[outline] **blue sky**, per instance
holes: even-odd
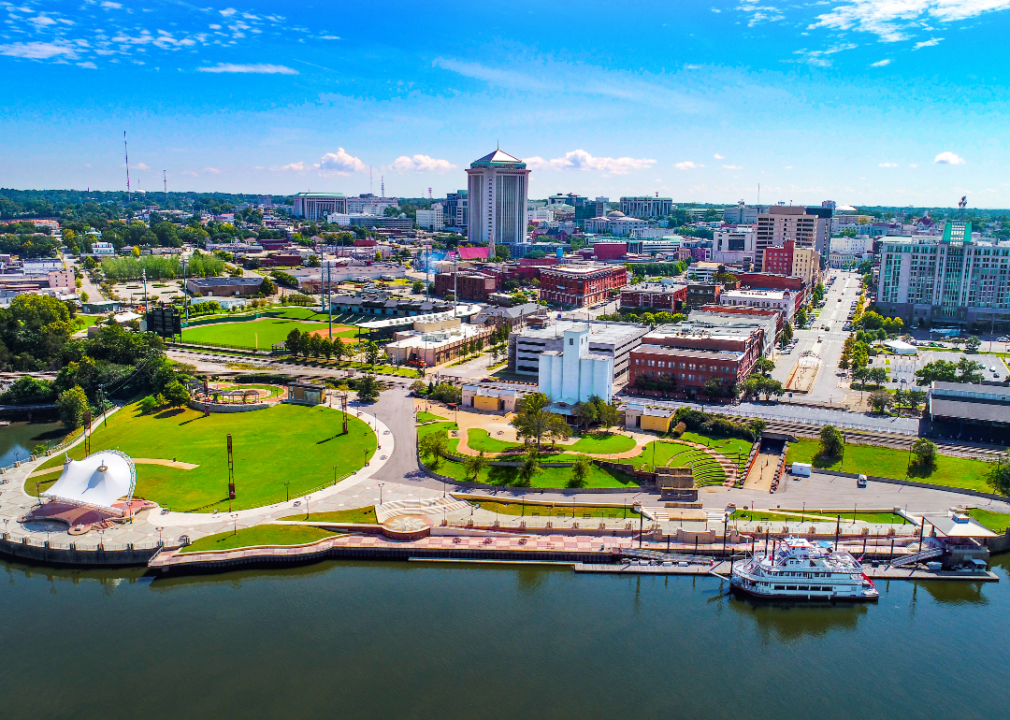
[[[286,193],[301,190],[368,191],[371,165],[376,193],[384,175],[387,194],[413,196],[465,187],[464,166],[496,145],[532,166],[531,196],[540,197],[559,191],[598,195],[661,193],[678,201],[756,202],[759,183],[762,202],[953,205],[964,193],[975,207],[1010,207],[1007,140],[1010,69],[1004,50],[1010,26],[1010,0],[873,0],[556,3],[326,3],[48,2],[0,2],[0,186],[26,188],[123,188],[122,132],[129,131],[132,185],[160,191],[164,169],[171,189]]]

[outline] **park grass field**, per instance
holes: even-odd
[[[285,481],[291,498],[302,496],[340,476],[360,469],[375,452],[378,440],[365,422],[353,417],[348,417],[349,433],[342,437],[340,413],[328,408],[282,404],[268,409],[241,413],[212,413],[208,418],[190,408],[142,415],[136,403],[111,415],[106,426],[97,426],[92,439],[92,451],[116,448],[135,458],[178,460],[200,466],[191,470],[148,464],[138,464],[135,494],[176,511],[206,511],[229,508],[226,437],[229,432],[233,437],[236,495],[231,509],[250,509],[286,500]],[[60,466],[63,454],[49,459],[41,468]],[[82,443],[70,451],[71,458],[80,459],[84,455]],[[35,480],[27,480],[25,490],[35,494]],[[56,474],[40,485],[43,491],[58,478]]]
[[[188,553],[229,550],[248,547],[270,545],[290,546],[310,543],[342,534],[311,526],[300,526],[263,524],[249,528],[240,529],[237,533],[230,531],[201,538],[181,550],[182,553]]]
[[[1010,513],[1003,513],[985,510],[976,508],[969,511],[969,515],[994,532],[1001,534],[1005,533],[1010,526]]]
[[[432,458],[425,458],[426,465],[435,472],[460,481],[485,483],[491,485],[516,485],[518,480],[518,468],[513,467],[489,466],[482,470],[477,479],[467,479],[464,464],[443,458],[432,468]],[[623,473],[613,473],[591,464],[585,487],[592,488],[619,487],[638,487],[634,477]],[[549,468],[541,467],[531,482],[531,487],[554,488],[568,487],[572,477],[572,468]],[[447,422],[427,425],[418,428],[420,438],[430,433],[447,431],[455,428],[455,424]],[[459,438],[448,437],[447,451],[451,454],[456,454]],[[569,461],[575,456],[543,458],[543,462],[560,461]]]
[[[329,326],[324,322],[311,322],[295,319],[273,317],[244,322],[212,324],[183,328],[183,341],[196,344],[205,343],[248,348],[269,349],[275,344],[284,342],[292,329],[297,329],[303,332],[326,331]],[[357,329],[343,324],[343,330],[337,332],[335,327],[334,337],[351,340],[357,338]]]
[[[844,526],[847,520],[850,524],[853,519],[867,523],[905,525],[909,522],[899,515],[892,513],[871,513],[861,512],[825,513],[815,510],[808,510],[804,513],[794,514],[786,514],[764,511],[738,510],[731,514],[730,519],[749,522],[781,522],[787,524],[807,524],[813,522],[837,522],[839,516]]]
[[[635,440],[628,436],[618,434],[586,435],[581,437],[572,445],[558,445],[564,452],[568,461],[575,457],[569,453],[604,455],[625,452],[633,449],[636,445]],[[468,431],[468,447],[478,451],[483,450],[487,453],[501,453],[524,448],[524,444],[500,440],[490,437],[486,430],[471,427]],[[560,456],[551,456],[553,460],[559,460]]]
[[[843,459],[828,463],[817,456],[819,445],[817,440],[804,438],[795,443],[789,443],[786,459],[788,463],[796,462],[809,463],[818,468],[897,479],[905,479],[909,460],[909,451],[874,446],[846,444]],[[938,455],[935,466],[931,470],[912,465],[908,472],[908,479],[931,484],[969,489],[985,493],[989,490],[984,477],[989,465],[982,461]]]
[[[446,419],[442,417],[426,411],[417,411],[417,419],[418,423],[437,422],[444,422]]]

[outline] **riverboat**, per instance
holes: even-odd
[[[755,553],[745,561],[734,564],[731,579],[731,587],[755,597],[780,599],[876,601],[880,596],[872,581],[864,572],[861,563],[849,553],[811,542],[802,538],[790,537],[776,543],[770,553]]]

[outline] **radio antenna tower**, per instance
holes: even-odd
[[[432,188],[430,187],[428,188],[429,194],[429,200],[433,199],[432,196]]]
[[[387,197],[385,196],[384,181],[384,176],[381,176],[381,197],[383,198]]]
[[[373,192],[373,182],[372,167],[370,164],[369,169],[369,194],[371,195]]]
[[[168,199],[167,196],[167,171],[163,169],[163,185],[166,204]]]
[[[760,183],[758,183],[757,192],[757,205],[760,206]]]
[[[129,168],[128,153],[127,134],[124,130],[124,152],[126,168],[126,174],[128,197],[128,202],[132,202],[132,197],[130,185]]]

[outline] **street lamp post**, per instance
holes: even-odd
[[[286,502],[290,501],[289,490],[290,481],[286,481],[282,483],[285,485],[286,495]]]
[[[379,482],[381,483],[378,483],[379,493],[379,504],[382,505],[383,503],[383,491],[384,483]]]

